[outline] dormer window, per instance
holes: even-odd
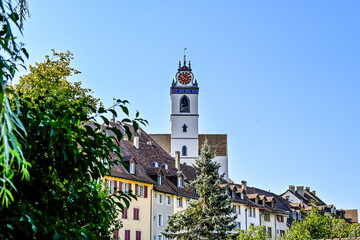
[[[161,174],[158,174],[157,181],[157,182],[160,186],[162,182],[162,178]]]
[[[152,164],[154,167],[158,167],[158,162],[154,161],[153,163],[152,161]]]
[[[163,164],[161,165],[163,169],[168,169],[168,165],[167,164]]]
[[[130,174],[135,174],[136,166],[135,162],[131,162],[130,165]]]
[[[241,199],[244,199],[244,193],[241,193]]]
[[[232,191],[231,194],[232,194],[232,198],[235,198],[235,191]]]
[[[178,186],[179,188],[183,188],[184,186],[184,181],[183,177],[179,176],[178,179]]]

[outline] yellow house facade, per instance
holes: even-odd
[[[120,229],[115,231],[113,235],[114,239],[138,240],[143,240],[150,239],[151,234],[152,230],[151,228],[152,218],[152,201],[151,194],[153,190],[153,186],[152,184],[116,177],[106,176],[105,179],[106,185],[108,186],[111,193],[120,190],[126,193],[130,191],[137,196],[137,200],[132,200],[130,204],[129,208],[125,208],[123,213],[118,217],[122,221],[123,227]]]

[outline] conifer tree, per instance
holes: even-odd
[[[197,200],[191,200],[188,208],[183,211],[173,214],[167,225],[163,234],[166,238],[187,239],[227,239],[230,235],[229,231],[233,230],[235,227],[235,216],[232,216],[231,199],[220,186],[224,180],[224,174],[219,177],[219,172],[220,164],[213,161],[214,155],[206,140],[201,150],[200,158],[196,160],[194,167],[197,173],[197,179],[191,182],[188,186],[195,190],[199,197]]]

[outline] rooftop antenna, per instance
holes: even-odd
[[[113,97],[113,109],[115,112],[116,99],[117,98]],[[113,121],[115,124],[115,116],[113,112]]]
[[[187,48],[184,48],[184,66],[186,66],[186,52]]]

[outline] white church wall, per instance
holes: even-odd
[[[175,94],[171,94],[171,104],[172,114],[198,114],[198,94],[179,94],[173,93]],[[180,100],[184,95],[188,97],[190,101],[190,111],[191,112],[187,113],[180,112]]]
[[[226,173],[225,174],[225,179],[227,180],[229,179],[228,174],[228,160],[227,156],[215,156],[213,160],[219,163],[220,163],[219,175],[220,174]]]
[[[198,138],[198,116],[172,116],[171,119],[171,128],[172,138]],[[183,133],[183,129],[184,123],[187,127],[187,131]]]
[[[171,139],[171,155],[174,156],[175,156],[175,151],[180,151],[180,159],[186,158],[189,159],[189,158],[194,159],[198,157],[198,139]],[[187,156],[183,156],[182,151],[182,147],[185,146],[187,147]]]

